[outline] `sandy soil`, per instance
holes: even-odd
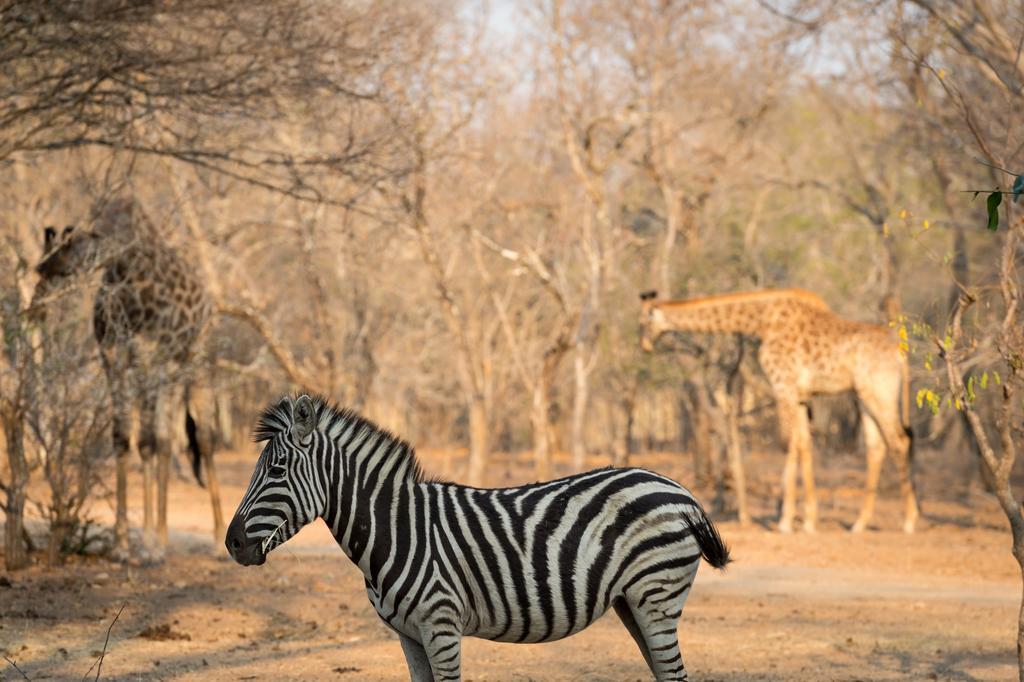
[[[756,527],[743,530],[725,514],[719,525],[736,561],[723,573],[703,566],[682,617],[680,641],[693,680],[1011,679],[1015,674],[1015,625],[1021,590],[1018,569],[1009,554],[1007,531],[993,500],[946,477],[927,474],[939,468],[925,456],[918,463],[925,520],[917,535],[899,533],[899,505],[891,470],[887,472],[875,530],[858,536],[845,531],[856,515],[862,471],[859,459],[849,454],[822,461],[819,479],[823,516],[820,533],[783,536],[770,530],[778,487],[764,484],[754,489]],[[366,600],[361,576],[336,547],[321,522],[306,529],[259,568],[239,568],[211,541],[208,503],[203,490],[185,480],[175,480],[172,491],[172,541],[167,560],[156,566],[117,564],[82,557],[55,571],[39,567],[0,578],[0,650],[31,679],[80,679],[100,655],[111,619],[125,607],[112,629],[101,671],[103,679],[258,680],[285,679],[399,680],[407,675],[397,638],[382,625]],[[468,680],[649,680],[640,653],[612,613],[583,633],[558,643],[538,645],[497,644],[469,638],[464,643],[464,677]],[[228,516],[241,495],[256,456],[253,450],[219,458]],[[635,462],[688,481],[687,457],[662,454],[636,457]],[[510,458],[495,461],[493,485],[528,481],[524,459]],[[780,457],[760,456],[750,464],[755,480],[776,481]],[[455,457],[426,452],[427,469],[440,473],[459,464]],[[1,661],[0,680],[25,679],[10,665]],[[97,518],[110,519],[104,503],[92,510]]]

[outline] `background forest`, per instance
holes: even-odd
[[[5,567],[24,568],[42,545],[22,522],[45,526],[50,567],[90,548],[90,523],[113,499],[110,398],[93,336],[90,301],[99,277],[90,271],[47,300],[43,325],[36,276],[45,226],[90,230],[98,201],[132,195],[154,228],[153,238],[185,255],[205,282],[215,310],[200,356],[204,423],[215,425],[220,451],[243,451],[258,410],[286,391],[312,390],[352,407],[430,453],[429,473],[472,484],[516,483],[667,452],[665,462],[687,461],[689,480],[720,518],[733,518],[727,460],[748,452],[771,464],[754,468],[747,485],[762,501],[778,498],[781,452],[771,391],[756,361],[757,342],[726,336],[674,335],[649,355],[640,350],[640,293],[675,299],[766,288],[799,287],[820,295],[841,317],[890,326],[911,366],[911,410],[925,518],[956,538],[981,532],[971,510],[998,506],[1009,521],[1015,559],[1024,567],[1024,517],[1014,492],[1016,449],[1021,440],[1024,333],[1019,317],[1023,224],[1015,211],[1024,186],[1024,3],[1019,0],[495,0],[489,2],[356,0],[0,0],[0,418]],[[844,395],[814,400],[811,417],[820,461],[860,451],[857,403]],[[888,539],[880,570],[913,556],[975,575],[969,560],[933,561],[960,546],[927,533],[918,545]],[[1004,657],[949,630],[980,657],[969,666],[1008,665]],[[931,649],[893,665],[900,678],[924,673]],[[848,542],[785,546],[803,568],[819,548]],[[848,637],[827,658],[830,667],[858,646]],[[928,626],[957,620],[939,609],[919,616]],[[1018,624],[1019,673],[1024,681],[1024,610]],[[960,658],[934,664],[932,679],[958,669]],[[856,661],[882,661],[877,643]],[[947,516],[942,504],[955,497],[965,506]],[[754,519],[771,528],[774,514]]]
[[[444,474],[479,483],[493,453],[532,453],[539,475],[552,471],[554,453],[568,453],[561,469],[579,469],[589,453],[620,463],[638,448],[714,453],[729,441],[722,415],[739,346],[734,339],[679,338],[651,357],[638,348],[638,293],[651,288],[672,299],[789,285],[813,290],[848,318],[893,324],[912,359],[915,429],[940,445],[960,435],[965,410],[1006,451],[1021,434],[1000,429],[1020,406],[991,389],[1016,377],[1013,351],[1020,228],[1007,195],[998,232],[986,231],[986,201],[964,190],[1008,190],[1023,167],[1021,3],[990,1],[769,2],[569,1],[475,3],[126,1],[8,2],[0,4],[0,192],[3,196],[1,292],[7,361],[0,374],[8,446],[27,437],[25,466],[8,464],[7,486],[14,498],[33,466],[44,466],[59,504],[75,506],[100,487],[105,397],[81,302],[66,304],[64,334],[42,368],[53,390],[41,404],[27,390],[33,327],[28,310],[45,225],[88,227],[89,208],[99,197],[130,190],[165,240],[189,255],[205,277],[219,313],[205,352],[219,399],[226,440],[240,442],[258,408],[284,390],[306,386],[361,411],[418,444],[460,452]],[[748,347],[741,361],[747,385],[739,415],[747,443],[775,443],[769,396]],[[821,435],[856,433],[853,402],[823,401],[814,419]],[[956,445],[950,464],[974,476],[969,448]],[[950,313],[967,309],[954,339]]]

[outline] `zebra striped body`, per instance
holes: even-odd
[[[479,489],[423,479],[410,446],[355,415],[305,397],[273,407],[264,414],[257,436],[269,440],[227,536],[228,551],[242,564],[263,563],[267,552],[287,540],[305,524],[322,516],[344,551],[364,573],[369,599],[382,619],[400,635],[414,679],[460,679],[460,638],[470,635],[505,642],[541,642],[557,640],[583,630],[614,604],[659,679],[685,679],[675,628],[702,555],[717,566],[725,565],[727,552],[701,508],[688,491],[669,479],[642,469],[601,469],[554,481],[504,489]],[[309,408],[308,433],[302,424],[300,405]]]

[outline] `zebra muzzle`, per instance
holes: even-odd
[[[261,565],[266,561],[265,543],[259,539],[252,539],[246,534],[244,516],[236,515],[232,520],[228,528],[225,539],[225,545],[231,557],[238,563],[244,566]]]

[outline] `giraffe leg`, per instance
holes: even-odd
[[[902,432],[903,439],[897,441],[898,445],[895,449],[895,457],[901,480],[901,491],[904,501],[904,521],[903,530],[907,533],[913,533],[920,513],[913,481],[912,463],[912,435]]]
[[[792,531],[796,508],[797,467],[799,454],[795,424],[797,412],[801,409],[799,403],[794,400],[784,400],[782,396],[778,396],[778,408],[780,431],[783,441],[787,443],[787,452],[785,465],[783,473],[783,500],[782,511],[778,527],[780,532],[788,533]]]
[[[796,414],[796,422],[794,426],[794,434],[797,444],[801,466],[805,506],[803,528],[805,532],[815,532],[818,514],[818,507],[815,482],[814,465],[814,453],[810,430],[809,416],[805,405],[801,405]]]
[[[221,541],[224,537],[225,533],[225,527],[223,514],[220,497],[219,484],[215,469],[213,453],[212,449],[203,453],[203,459],[207,474],[207,486],[209,490],[211,505],[213,513],[215,546],[217,547],[219,552],[223,552],[223,546]]]
[[[157,513],[156,534],[160,548],[166,548],[168,541],[168,494],[170,466],[174,441],[172,434],[175,428],[179,431],[183,428],[184,420],[181,413],[184,399],[183,389],[179,386],[169,386],[163,385],[156,398],[154,419],[156,439],[155,443],[157,466],[156,488],[157,492]]]
[[[154,493],[155,484],[154,471],[154,459],[151,453],[143,456],[142,465],[144,500],[143,531],[143,543],[148,550],[155,545],[156,536],[155,532]]]
[[[128,419],[115,408],[112,428],[114,449],[116,458],[116,517],[114,531],[114,556],[118,559],[126,559],[129,554],[129,539],[128,534],[129,528],[127,510],[127,475],[129,450]]]
[[[432,682],[433,676],[426,651],[420,643],[405,635],[400,633],[399,635],[403,651],[405,655],[410,675],[411,682]]]
[[[157,526],[156,531],[158,544],[162,547],[166,547],[168,543],[168,506],[167,501],[171,452],[163,447],[158,453],[157,460],[157,475],[156,479],[157,497]]]
[[[205,471],[206,483],[210,498],[213,521],[214,546],[217,553],[222,551],[225,527],[220,497],[219,482],[216,472],[214,458],[217,442],[217,433],[219,422],[216,418],[218,407],[215,393],[210,386],[196,383],[190,385],[187,391],[186,411],[194,426],[191,447],[198,448],[203,470]]]
[[[900,381],[894,370],[890,375],[892,380],[887,382],[878,380],[864,386],[857,387],[859,397],[871,419],[865,419],[865,439],[872,438],[878,443],[877,466],[873,472],[871,458],[868,463],[868,476],[864,508],[853,530],[862,530],[870,518],[876,495],[880,466],[887,449],[891,450],[899,473],[904,504],[904,531],[910,533],[914,530],[919,513],[911,472],[911,457],[912,437],[910,431],[904,425],[898,398],[901,390]],[[869,431],[874,426],[874,432]],[[869,454],[871,449],[869,440]]]
[[[155,517],[155,467],[154,456],[158,449],[156,409],[156,397],[155,390],[149,386],[145,386],[140,413],[139,453],[142,460],[144,507],[143,542],[147,551],[156,546]]]
[[[865,530],[873,515],[877,496],[877,490],[881,468],[886,452],[886,446],[876,420],[872,414],[866,414],[862,420],[862,427],[865,438],[867,467],[864,497],[859,515],[850,531],[861,532]]]
[[[736,491],[738,514],[738,519],[742,527],[750,526],[751,520],[747,503],[747,494],[745,478],[745,474],[737,416],[739,405],[732,402],[730,397],[730,405],[727,417],[727,426],[729,434],[728,458]]]
[[[108,378],[108,383],[111,396],[112,420],[112,443],[116,464],[116,510],[112,556],[118,560],[128,559],[130,553],[129,538],[129,526],[127,510],[127,475],[130,444],[132,405],[124,373],[111,355],[112,351],[104,348],[101,353],[101,359]]]

